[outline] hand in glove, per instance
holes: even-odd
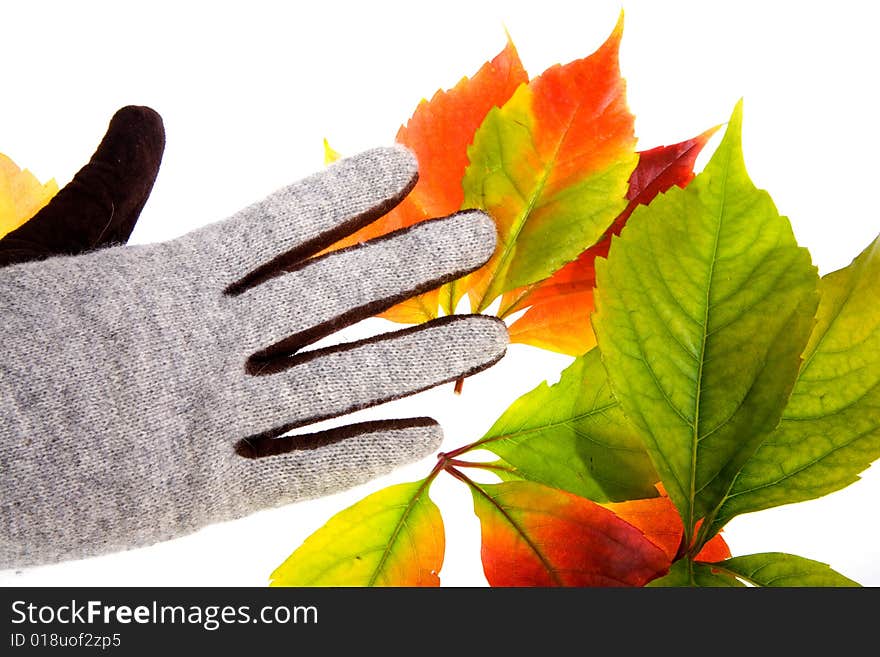
[[[39,564],[150,544],[261,509],[339,491],[426,455],[440,446],[441,428],[428,418],[363,423],[305,435],[281,437],[287,431],[413,393],[483,370],[503,356],[507,342],[505,326],[495,318],[459,315],[352,343],[306,350],[311,344],[341,328],[481,266],[495,250],[495,227],[487,216],[474,210],[430,221],[346,250],[313,257],[328,245],[381,216],[401,200],[416,182],[416,162],[407,150],[392,148],[367,151],[281,190],[227,219],[162,244],[110,248],[82,255],[14,265],[0,270],[0,473],[0,567]]]
[[[152,108],[128,106],[121,109],[112,117],[105,136],[91,159],[51,201],[24,224],[0,239],[0,267],[17,263],[44,259],[56,255],[75,255],[98,248],[126,242],[149,195],[158,172],[165,144],[165,135],[161,118]]]

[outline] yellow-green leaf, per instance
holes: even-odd
[[[742,579],[755,586],[770,587],[859,587],[859,584],[835,571],[827,564],[791,554],[773,552],[739,556],[708,565],[716,571]]]
[[[719,512],[715,524],[718,528],[735,515],[789,503],[813,499],[842,488],[857,480],[859,473],[880,456],[880,241],[879,237],[847,267],[824,276],[819,287],[821,295],[816,324],[804,355],[804,363],[779,427],[769,435],[738,475]]]
[[[430,481],[426,480],[396,485],[376,492],[331,518],[326,525],[314,533],[282,564],[271,575],[271,586],[439,586],[439,572],[443,562],[445,542],[443,525],[439,510],[427,495]]]

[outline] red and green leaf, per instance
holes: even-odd
[[[271,574],[271,586],[439,586],[439,571],[442,566],[445,548],[444,526],[439,510],[428,496],[430,479],[388,487],[373,494],[337,514],[311,536]]]
[[[482,526],[482,561],[488,582],[493,586],[641,586],[665,573],[669,567],[669,560],[662,550],[644,536],[642,532],[601,506],[583,498],[533,482],[514,481],[497,484],[476,484],[469,481],[473,494],[475,510]]]
[[[590,315],[594,307],[593,292],[595,285],[594,261],[598,257],[607,257],[613,235],[618,235],[637,205],[647,205],[658,195],[674,186],[685,187],[694,176],[693,168],[696,159],[708,140],[716,132],[717,126],[694,138],[669,146],[662,146],[639,153],[639,162],[629,179],[628,204],[616,219],[602,240],[582,253],[576,260],[564,266],[549,278],[537,284],[508,292],[502,298],[499,316],[506,317],[527,307],[526,312],[511,324],[509,331],[511,342],[527,344],[570,355],[580,355],[595,346],[595,337],[590,326]]]
[[[625,84],[619,73],[618,53],[622,32],[622,20],[608,39],[594,54],[563,66],[555,65],[519,89],[503,107],[490,111],[467,152],[470,162],[463,180],[465,207],[484,209],[495,218],[499,231],[499,246],[488,264],[464,279],[451,284],[446,295],[440,294],[447,310],[455,309],[458,299],[467,293],[473,311],[482,312],[502,293],[543,280],[598,241],[626,204],[627,182],[637,162],[633,118],[626,105]]]
[[[512,328],[512,339],[572,354],[583,353],[590,344],[589,311],[592,306],[592,275],[586,282],[582,266],[560,271],[603,237],[616,218],[622,223],[635,203],[644,202],[665,185],[682,184],[688,174],[688,142],[681,144],[680,163],[662,161],[663,170],[653,166],[654,150],[643,155],[643,168],[628,182],[639,159],[634,149],[633,117],[628,109],[618,61],[622,19],[604,44],[592,55],[563,66],[557,64],[529,82],[512,44],[470,78],[420,104],[410,121],[399,132],[396,140],[414,150],[420,162],[420,180],[409,196],[387,216],[331,247],[342,248],[433,217],[446,215],[464,208],[483,208],[496,220],[501,244],[488,264],[467,277],[403,302],[380,315],[404,323],[419,323],[456,310],[459,299],[468,294],[473,311],[484,312],[497,297],[505,293],[501,316],[534,305]],[[594,252],[581,257],[591,269]],[[542,286],[535,285],[558,272],[557,276]],[[599,245],[597,252],[607,252],[607,245]]]

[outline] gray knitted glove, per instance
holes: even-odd
[[[33,565],[150,544],[258,510],[348,488],[427,454],[439,446],[442,430],[429,418],[363,423],[307,435],[280,437],[284,432],[432,387],[484,369],[502,357],[508,341],[503,323],[488,317],[451,317],[354,343],[302,350],[338,329],[481,266],[495,250],[495,225],[475,210],[428,222],[355,247],[312,259],[321,249],[384,214],[407,194],[416,180],[416,162],[408,150],[392,148],[365,152],[278,192],[225,220],[166,243],[112,248],[89,254],[15,265],[0,271],[0,567]]]

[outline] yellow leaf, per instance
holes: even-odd
[[[326,137],[323,141],[324,151],[324,164],[327,165],[331,164],[339,160],[341,157],[340,153],[333,149],[330,145]]]
[[[58,191],[58,186],[54,178],[43,184],[27,169],[22,170],[8,157],[0,152],[0,238],[19,227],[36,214]]]

